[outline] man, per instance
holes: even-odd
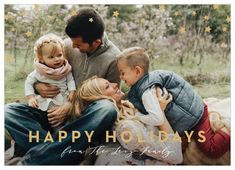
[[[82,80],[83,81],[94,75],[97,75],[106,79],[114,83],[120,83],[119,74],[115,61],[116,57],[120,52],[118,48],[109,40],[104,32],[104,24],[101,17],[92,10],[87,10],[86,8],[79,10],[78,14],[70,19],[65,30],[66,34],[72,39],[65,40],[66,48],[66,52],[69,60],[72,65],[73,69],[73,74],[76,80],[77,87],[81,84]]]
[[[82,82],[87,79],[95,75],[106,79],[114,83],[120,83],[119,73],[117,68],[116,61],[116,57],[121,51],[110,41],[108,39],[104,31],[105,29],[104,23],[102,19],[98,13],[94,9],[90,8],[81,8],[76,15],[70,18],[65,29],[66,34],[71,38],[65,40],[65,51],[67,55],[69,63],[71,64],[76,86],[79,87]],[[60,93],[58,87],[52,85],[41,83],[36,83],[35,87],[37,91],[42,97],[47,98],[51,98]],[[69,111],[64,106],[49,110],[49,117],[54,117],[53,121],[49,120],[53,127],[55,127],[62,123],[66,118],[65,114]]]
[[[90,131],[94,131],[94,139],[99,140],[103,133],[110,128],[116,119],[117,113],[112,103],[107,100],[101,100],[93,103],[84,111],[82,116],[78,119],[74,119],[61,129],[67,132],[67,138],[60,142],[57,140],[58,132],[54,133],[52,137],[56,139],[53,143],[49,142],[44,142],[48,132],[52,130],[51,127],[56,127],[70,117],[69,113],[71,108],[71,104],[66,104],[62,106],[55,107],[45,112],[35,108],[30,107],[24,104],[9,104],[5,106],[5,127],[15,141],[16,151],[25,154],[21,162],[23,164],[33,164],[37,165],[54,164],[78,164],[82,159],[81,153],[78,151],[84,151],[89,145],[86,137],[83,133],[77,143],[72,143],[71,138],[73,130],[81,131],[81,133],[85,130]],[[118,48],[110,41],[107,38],[104,32],[104,24],[102,19],[94,9],[90,8],[82,8],[78,11],[77,15],[72,17],[68,22],[65,31],[70,38],[65,41],[68,60],[72,66],[74,79],[77,87],[86,79],[94,75],[108,79],[109,81],[119,83],[120,81],[116,64],[115,58],[120,52]],[[35,87],[38,93],[43,97],[53,97],[59,93],[58,87],[52,85],[41,83],[36,83]],[[39,131],[39,143],[35,140],[29,143],[29,130],[35,135],[36,131]],[[61,154],[70,146],[70,152],[66,154]]]

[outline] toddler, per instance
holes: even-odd
[[[46,112],[50,107],[62,105],[66,102],[72,101],[75,94],[76,87],[73,76],[72,77],[71,67],[67,60],[65,59],[64,44],[63,40],[59,37],[54,34],[50,33],[50,34],[45,35],[38,39],[35,44],[34,49],[35,57],[34,64],[35,70],[28,75],[25,84],[25,94],[28,100],[29,105],[33,107],[38,108]],[[60,89],[60,93],[56,96],[52,98],[44,98],[36,93],[35,95],[34,84],[36,82],[40,82],[52,84],[58,86]]]

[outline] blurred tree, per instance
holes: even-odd
[[[27,62],[29,56],[33,56],[33,46],[35,41],[42,35],[47,33],[52,32],[60,36],[64,37],[65,20],[69,13],[65,5],[31,5],[20,7],[16,5],[6,5],[5,8],[5,42],[7,42],[5,48],[14,49],[14,55],[16,59],[16,50],[25,50],[24,61],[24,66]]]
[[[158,57],[171,57],[173,60],[178,59],[179,63],[183,66],[185,59],[192,57],[199,57],[198,66],[202,64],[204,55],[212,52],[216,48],[220,48],[222,52],[221,55],[224,58],[228,58],[230,51],[230,5],[22,5],[5,5],[5,48],[9,49],[13,52],[16,63],[17,53],[18,50],[24,50],[24,64],[27,63],[29,56],[33,56],[33,46],[35,41],[42,35],[51,32],[57,34],[65,39],[64,29],[68,18],[76,13],[79,8],[85,6],[89,6],[95,8],[104,19],[106,27],[106,31],[110,39],[122,49],[134,46],[140,46],[145,48],[149,53],[152,60]]]
[[[173,49],[179,49],[179,54],[178,58],[181,65],[183,65],[185,58],[192,53],[194,57],[199,56],[198,66],[200,66],[205,55],[211,52],[209,51],[214,48],[212,42],[214,42],[217,44],[226,44],[222,50],[224,51],[223,56],[228,56],[230,51],[230,23],[229,19],[230,15],[230,5],[169,5],[170,16],[174,24],[167,28],[167,35],[171,36],[175,36],[178,41],[178,44],[172,44]]]

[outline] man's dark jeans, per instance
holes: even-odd
[[[35,165],[57,165],[62,164],[66,165],[79,164],[82,160],[82,156],[80,151],[85,151],[90,144],[84,132],[85,131],[89,132],[94,131],[92,138],[92,140],[97,141],[101,140],[101,139],[105,133],[105,131],[110,129],[115,121],[117,116],[117,112],[114,106],[110,101],[106,100],[100,100],[94,102],[88,106],[86,110],[82,114],[80,118],[72,120],[59,130],[67,131],[67,137],[60,142],[58,140],[58,131],[53,134],[54,142],[44,142],[46,136],[48,131],[52,131],[51,125],[49,123],[47,117],[47,112],[28,106],[29,105],[15,103],[11,104],[7,104],[5,107],[5,127],[15,141],[16,142],[16,146],[21,152],[25,153],[22,160],[22,164]],[[32,131],[35,136],[36,131],[39,131],[39,142],[33,139],[33,142],[29,143],[29,131]],[[73,143],[72,140],[72,131],[79,131],[81,134],[80,138]],[[70,148],[70,152],[66,152],[66,154],[62,154],[66,148]]]

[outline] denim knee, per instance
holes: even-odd
[[[112,101],[105,99],[101,99],[103,100],[96,101],[95,107],[99,108],[100,112],[97,114],[102,114],[102,116],[103,116],[110,120],[111,122],[111,120],[115,121],[117,117],[117,111],[116,107],[113,102],[110,102]]]
[[[12,110],[17,109],[27,109],[27,105],[20,103],[8,103],[10,104],[6,104],[4,108],[5,109],[5,113],[11,112],[10,111],[10,110],[14,109]]]
[[[19,104],[17,103],[9,103],[11,104],[7,104],[4,106],[5,120],[9,120],[8,119],[12,113],[12,112],[11,108],[18,107]]]
[[[117,116],[117,111],[116,107],[113,102],[109,101],[111,100],[104,99],[102,100],[97,101],[97,107],[100,107],[102,111],[103,112],[99,112],[102,114],[106,114],[106,118],[107,117],[112,120],[116,119],[114,120],[116,120]]]
[[[18,107],[26,106],[24,105],[26,104],[18,103],[7,103],[9,104],[5,104],[5,108]]]
[[[4,114],[5,118],[5,120],[9,120],[8,119],[16,114],[18,114],[16,111],[18,110],[27,109],[25,105],[26,104],[16,103],[8,103],[10,104],[6,104],[4,107],[5,116]]]

